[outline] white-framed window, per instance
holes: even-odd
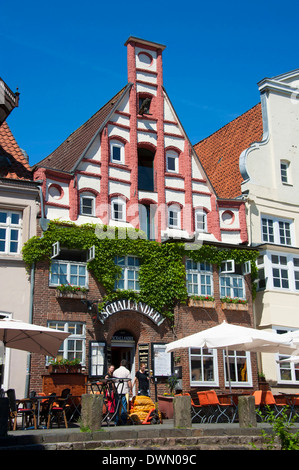
[[[287,160],[281,160],[280,162],[280,166],[281,182],[284,184],[289,184],[290,182],[289,168],[290,164]]]
[[[89,193],[81,193],[80,198],[80,214],[82,215],[91,216],[95,216],[95,197],[93,194]]]
[[[213,296],[213,277],[212,264],[205,262],[196,262],[190,259],[186,259],[186,274],[187,290],[189,295],[202,295]]]
[[[257,260],[258,274],[258,290],[262,290],[266,288],[275,290],[280,289],[296,292],[299,291],[299,255],[297,256],[291,253],[282,253],[267,250],[261,253]]]
[[[126,290],[131,290],[139,292],[140,288],[139,281],[139,277],[140,261],[138,257],[132,256],[115,256],[115,264],[121,267],[121,274],[115,282],[115,289]]]
[[[277,374],[279,384],[296,384],[298,387],[299,381],[299,363],[297,364],[290,362],[285,362],[281,363],[280,361],[289,357],[289,355],[276,354]],[[278,334],[283,334],[288,332],[295,331],[294,330],[282,327],[275,327],[274,332]]]
[[[272,273],[273,287],[287,289],[289,289],[289,282],[288,263],[287,256],[281,256],[276,254],[272,254],[271,257],[272,269]]]
[[[245,300],[246,296],[245,295],[245,290],[244,277],[240,275],[234,274],[222,274],[221,272],[220,279],[220,297],[239,298]]]
[[[219,385],[218,371],[217,350],[215,349],[200,348],[196,349],[191,347],[189,350],[189,359],[190,381],[190,385],[196,386],[200,385],[217,386]]]
[[[0,209],[0,253],[7,254],[16,254],[20,253],[21,240],[22,224],[22,212],[18,211],[13,211],[2,209]]]
[[[195,231],[198,232],[207,232],[207,215],[205,211],[199,209],[195,211]]]
[[[50,278],[49,286],[53,286],[69,284],[75,286],[83,287],[88,288],[88,275],[86,263],[72,261],[56,260],[51,263]]]
[[[104,374],[105,356],[105,349],[106,345],[104,342],[90,341],[90,358],[89,371],[89,375],[94,377],[99,376],[103,376]]]
[[[113,220],[126,222],[126,203],[123,199],[119,198],[115,198],[111,200],[111,219]]]
[[[289,219],[285,219],[262,215],[261,221],[262,235],[262,241],[268,243],[272,243],[290,246],[294,244],[293,226],[293,221]]]
[[[59,359],[65,359],[69,360],[78,359],[82,365],[85,365],[85,359],[86,330],[84,322],[67,322],[63,321],[49,320],[47,326],[50,328],[52,328],[70,333],[70,336],[64,340],[59,349],[56,358]],[[49,363],[49,358],[48,356],[47,363]]]
[[[250,352],[230,350],[228,350],[228,359],[231,384],[231,386],[252,386],[252,378],[251,367]],[[227,366],[226,352],[224,349],[223,354],[223,363],[225,366],[225,385],[229,387],[229,376]]]
[[[110,143],[110,158],[112,163],[124,164],[124,144],[121,142],[117,140],[111,140]]]
[[[181,211],[180,207],[175,205],[172,205],[168,207],[168,224],[169,228],[173,228],[180,229],[181,227]]]
[[[180,172],[179,171],[179,156],[177,152],[173,151],[166,151],[166,168],[167,172],[176,173]]]
[[[224,274],[227,273],[234,273],[235,269],[235,261],[233,260],[225,260],[221,262],[220,271],[220,272]]]
[[[264,254],[260,254],[257,259],[256,262],[258,270],[257,289],[258,291],[263,290],[266,288],[267,278],[266,280],[265,262],[265,258]]]

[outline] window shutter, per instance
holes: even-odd
[[[60,253],[60,243],[58,240],[56,243],[52,244],[52,254],[51,258],[53,258],[57,257]]]
[[[91,260],[95,259],[95,245],[93,245],[93,246],[89,248],[88,253],[88,255],[87,262],[93,261]]]
[[[221,263],[221,265],[220,270],[222,274],[229,273],[234,273],[235,271],[235,261],[233,260],[226,260]]]
[[[250,261],[246,261],[243,265],[242,269],[243,271],[243,275],[246,275],[251,273],[251,263]]]

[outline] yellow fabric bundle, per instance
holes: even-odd
[[[149,397],[145,396],[136,396],[134,399],[133,403],[133,407],[131,409],[130,414],[130,418],[137,424],[142,424],[142,423],[146,418],[149,412],[155,407],[154,403]]]

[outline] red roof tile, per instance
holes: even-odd
[[[126,91],[128,87],[128,85],[119,92],[86,122],[76,130],[56,149],[49,155],[34,166],[36,169],[37,167],[44,168],[48,168],[60,171],[71,172],[78,162],[84,151],[95,135],[104,123],[120,99]]]
[[[242,151],[249,147],[251,143],[261,140],[263,132],[261,104],[259,103],[248,111],[223,127],[205,139],[194,145],[194,148],[215,190],[218,197],[223,198],[234,198],[241,195],[241,184],[243,180],[239,168],[239,158]]]
[[[22,151],[16,141],[6,121],[0,126],[0,155],[8,157],[8,164],[3,167],[0,166],[0,177],[12,179],[30,180],[34,179],[28,162],[24,156]]]

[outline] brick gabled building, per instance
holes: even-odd
[[[97,254],[100,247],[95,241],[95,258],[75,250],[64,246],[62,239],[52,240],[57,249],[53,255],[50,271],[49,260],[39,261],[36,266],[34,316],[35,322],[72,330],[71,341],[65,343],[58,355],[66,358],[72,355],[79,358],[83,366],[85,380],[103,375],[110,360],[117,366],[121,357],[127,357],[133,376],[142,357],[156,376],[167,375],[174,365],[163,351],[167,342],[216,324],[224,320],[252,326],[251,280],[242,263],[236,259],[231,264],[225,262],[238,252],[249,253],[244,201],[218,197],[193,149],[163,85],[162,54],[166,46],[131,37],[126,41],[128,64],[128,83],[107,103],[85,123],[71,134],[59,147],[34,167],[34,178],[42,181],[43,196],[41,218],[45,238],[52,234],[46,230],[50,221],[57,220],[78,226],[93,224],[103,232],[103,226],[142,230],[148,240],[155,240],[164,248],[168,243],[189,242],[194,249],[205,245],[226,254],[221,271],[214,258],[203,261],[187,255],[181,258],[186,270],[186,305],[176,299],[173,305],[173,322],[163,318],[163,309],[157,311],[150,302],[130,302],[122,296],[122,290],[133,291],[145,299],[151,298],[144,285],[142,263],[153,269],[145,258],[121,251],[121,243],[115,261],[121,272],[121,277],[116,280],[117,301],[108,303],[98,314],[97,320],[87,313],[96,311],[96,303],[106,299],[107,290],[104,286],[104,276],[92,267],[100,260]],[[183,351],[175,364],[182,369],[181,387],[185,390],[195,387],[213,387],[223,391],[229,384],[223,370],[223,355],[214,351]],[[231,358],[233,385],[238,388],[255,388],[257,381],[255,355],[233,353]],[[51,382],[47,369],[48,364],[36,357],[33,363],[30,388],[41,389]],[[57,286],[67,283],[87,288],[85,303],[65,298],[57,298]],[[246,304],[241,311],[236,304],[233,311],[221,302],[221,297],[237,297]],[[207,306],[187,299],[187,295],[210,297]],[[166,369],[162,374],[156,361],[160,356],[165,362]],[[240,372],[246,363],[247,373],[241,377]]]

